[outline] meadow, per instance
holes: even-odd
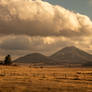
[[[70,68],[54,67],[41,67],[25,66],[0,66],[0,92],[92,92],[92,68]]]

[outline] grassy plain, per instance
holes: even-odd
[[[92,68],[68,68],[52,67],[45,67],[41,68],[39,67],[23,66],[0,66],[0,92],[92,92]]]

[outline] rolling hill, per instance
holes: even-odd
[[[53,64],[51,65],[55,64],[55,61],[52,59],[46,56],[39,53],[32,53],[27,55],[26,55],[15,60],[14,61],[14,62],[19,63],[25,63],[29,64],[33,63],[36,64],[34,63],[47,64]]]

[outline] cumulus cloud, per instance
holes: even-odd
[[[53,5],[47,2],[40,0],[0,0],[0,43],[0,56],[5,56],[6,54],[10,54],[14,56],[15,57],[17,57],[28,54],[29,53],[38,52],[42,53],[46,55],[50,55],[58,50],[59,50],[64,47],[73,45],[77,47],[92,53],[91,48],[92,50],[92,45],[91,47],[92,41],[92,21],[86,16],[66,9],[61,6],[55,5]]]
[[[62,7],[57,5],[53,5],[47,2],[40,0],[0,0],[0,34],[3,35],[12,34],[23,35],[38,36],[62,36],[71,37],[71,35],[75,37],[75,36],[79,36],[90,35],[90,34],[92,30],[92,23],[90,19],[86,16],[78,13],[74,13],[73,11],[70,11]]]

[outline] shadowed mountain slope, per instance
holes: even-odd
[[[51,65],[55,64],[54,60],[46,56],[39,53],[31,53],[33,54],[29,54],[19,58],[15,60],[14,61],[14,62],[21,63],[36,63],[49,64],[53,64]]]
[[[54,54],[49,57],[52,58],[60,62],[68,63],[77,64],[81,64],[92,60],[92,55],[89,54],[82,50],[80,50],[80,49],[73,46],[69,47],[66,47],[58,51]]]

